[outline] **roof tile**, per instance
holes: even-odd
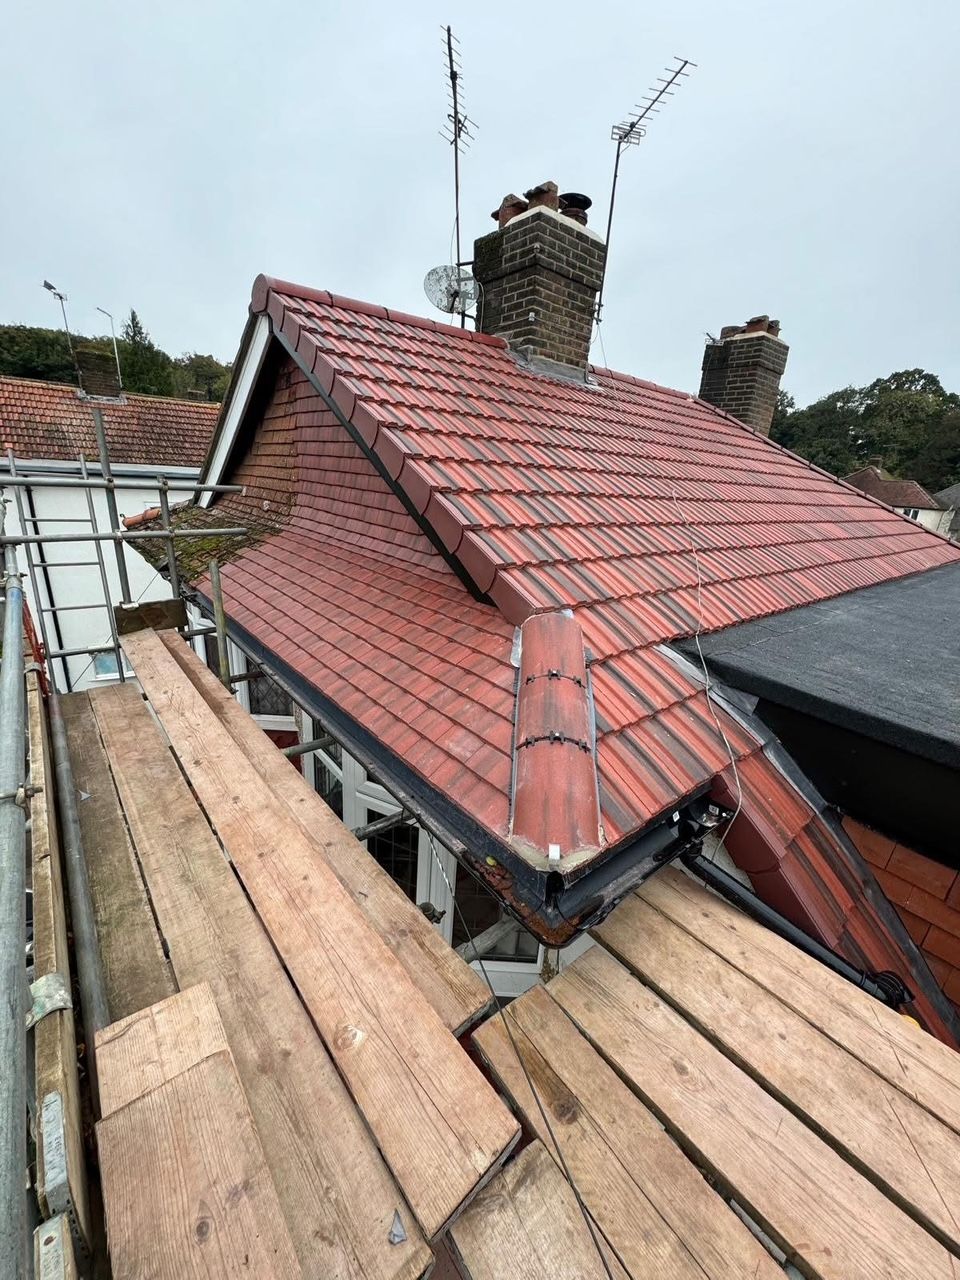
[[[111,460],[116,464],[163,466],[201,467],[207,452],[221,407],[217,404],[129,394],[117,401],[87,399],[72,385],[0,376],[0,449],[12,447],[20,459],[76,461],[82,452],[88,459],[97,459],[98,449],[90,406],[95,403],[102,413]]]

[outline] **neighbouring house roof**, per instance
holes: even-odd
[[[845,477],[846,483],[850,484],[872,497],[893,507],[940,510],[940,503],[916,481],[896,478],[884,470],[874,465],[870,465]]]
[[[0,376],[0,448],[12,447],[22,459],[76,461],[81,452],[93,463],[99,458],[90,408],[95,403],[103,414],[111,460],[115,464],[141,464],[199,468],[203,462],[219,413],[219,404],[130,394],[119,400],[88,400],[72,385]]]
[[[953,510],[953,515],[949,530],[950,536],[956,540],[960,535],[960,482],[938,492],[935,496],[941,508],[948,511]]]
[[[626,876],[642,833],[657,829],[677,838],[679,807],[700,795],[736,802],[735,756],[745,805],[727,845],[779,905],[869,968],[893,967],[912,945],[898,920],[814,797],[802,794],[750,720],[709,705],[701,673],[671,649],[672,641],[957,561],[960,552],[694,397],[597,368],[587,383],[538,374],[513,356],[502,340],[260,277],[255,286],[244,350],[265,322],[274,338],[270,360],[258,355],[261,392],[242,413],[243,360],[238,360],[206,478],[245,484],[247,491],[180,515],[192,523],[254,522],[242,545],[219,547],[227,612],[240,639],[315,694],[322,720],[379,749],[383,772],[418,796],[461,838],[453,844],[538,933],[563,941],[602,899],[591,875]],[[520,901],[514,887],[521,862],[536,869],[544,902]],[[581,904],[548,911],[550,875],[583,894]],[[595,755],[596,794],[583,782],[583,762]],[[198,562],[187,574],[204,595],[210,589]]]

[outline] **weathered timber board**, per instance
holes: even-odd
[[[960,1252],[960,1136],[824,1035],[770,993],[640,898],[631,894],[595,932],[605,947],[699,1028],[701,1032],[859,1168],[888,1195],[955,1252]]]
[[[748,1275],[756,1280],[775,1280],[783,1275],[770,1256],[643,1105],[589,1043],[543,988],[532,988],[506,1009],[513,1040],[499,1015],[492,1016],[472,1037],[499,1084],[514,1100],[527,1127],[553,1152],[554,1144],[518,1059],[518,1050],[570,1172],[591,1215],[629,1273],[634,1276],[669,1276],[673,1280],[735,1280]]]
[[[666,1126],[676,1141],[750,1213],[806,1275],[828,1280],[956,1280],[956,1259],[937,1241],[646,986],[602,947],[591,948],[547,987],[551,995]]]
[[[639,893],[642,898],[696,937],[708,947],[773,994],[812,1025],[960,1133],[960,1055],[941,1042],[823,966],[686,875],[668,867],[647,882]]]
[[[100,948],[106,994],[111,1020],[119,1020],[174,993],[177,988],[154,921],[140,868],[133,850],[89,696],[85,691],[62,697],[61,703],[77,797],[77,807]],[[91,693],[94,700],[103,692],[102,688]]]
[[[68,1211],[78,1233],[81,1249],[91,1249],[91,1223],[83,1141],[78,1070],[77,1025],[73,1009],[53,1011],[37,1023],[34,1032],[34,1064],[37,1107],[41,1117],[36,1127],[38,1196],[44,1217]],[[46,715],[36,673],[27,674],[28,743],[31,785],[40,789],[30,798],[30,835],[33,906],[35,979],[59,972],[69,989],[71,973],[66,923],[65,890],[55,810],[55,777],[47,738]],[[11,1064],[0,1064],[0,1070],[8,1070]]]
[[[285,803],[359,905],[370,922],[403,965],[414,982],[455,1036],[471,1026],[492,1003],[487,984],[446,942],[390,876],[343,825],[297,769],[285,758],[176,632],[165,631],[158,636],[278,800]]]
[[[220,848],[138,690],[128,684],[98,691],[93,703],[174,970],[181,987],[208,981],[211,987],[304,1273],[310,1280],[415,1280],[430,1266],[431,1254],[248,900]],[[392,1246],[387,1237],[398,1210],[408,1241]]]
[[[209,983],[201,983],[184,989],[176,998],[169,998],[109,1025],[96,1035],[101,1118],[106,1117],[164,1084],[197,1063],[230,1048]]]
[[[133,1280],[145,1276],[163,1280],[240,1276],[276,1280],[294,1280],[302,1275],[254,1125],[209,987],[199,987],[168,998],[151,1019],[149,1010],[98,1036],[97,1046],[117,1108],[99,1122],[97,1133],[109,1249],[114,1280]],[[178,1029],[197,1038],[181,1046],[175,1038]],[[159,1082],[151,1089],[142,1088],[145,1075]]]
[[[608,1274],[597,1251],[597,1243],[603,1248],[613,1280],[630,1279],[598,1234],[595,1244],[571,1188],[541,1143],[535,1141],[500,1171],[453,1226],[450,1233],[461,1270],[468,1280],[577,1280],[606,1280]]]
[[[510,1151],[520,1133],[516,1122],[363,914],[299,824],[243,754],[157,636],[147,631],[123,638],[124,647],[186,773],[231,859],[427,1238],[437,1235]]]
[[[34,1280],[78,1280],[79,1276],[75,1259],[70,1228],[65,1216],[59,1215],[34,1228]]]

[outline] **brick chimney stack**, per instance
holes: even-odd
[[[533,363],[548,372],[565,373],[586,371],[597,294],[601,281],[606,250],[602,238],[586,226],[589,198],[573,193],[560,195],[556,183],[546,182],[527,191],[522,199],[512,192],[491,215],[499,228],[475,241],[473,272],[481,287],[477,327],[483,332],[501,336]]]
[[[744,325],[723,327],[718,340],[711,339],[705,347],[699,397],[736,417],[764,435],[769,435],[777,400],[781,378],[785,369],[789,349],[779,336],[780,323],[765,315],[753,317]]]

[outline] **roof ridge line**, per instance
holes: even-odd
[[[75,398],[80,405],[91,403],[103,408],[122,407],[125,401],[139,400],[214,409],[219,411],[222,402],[194,400],[185,397],[157,395],[122,390],[122,399],[111,397],[97,397],[89,396],[73,383],[44,379],[23,377],[19,375],[0,373],[0,385],[11,382],[30,387],[73,392]]]
[[[396,323],[448,334],[469,342],[475,342],[506,350],[508,346],[505,339],[433,320],[384,306],[271,277],[261,273],[254,282],[250,306],[251,312],[258,314],[266,310],[268,294],[272,292],[366,315]]]

